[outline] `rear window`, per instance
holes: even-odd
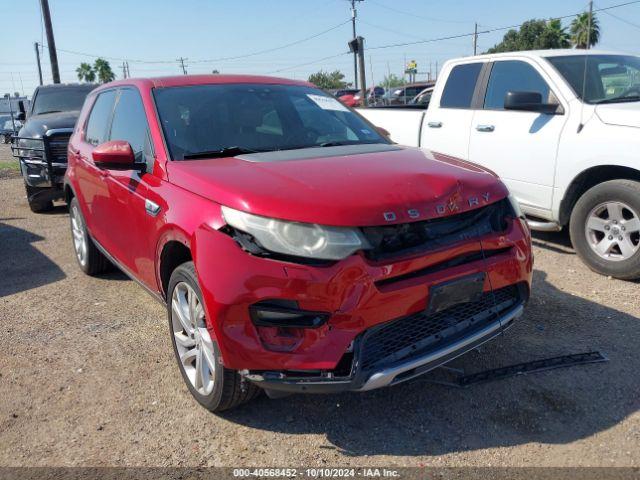
[[[455,66],[451,71],[444,89],[440,103],[440,108],[457,108],[466,109],[471,108],[474,93],[477,81],[483,65],[481,62]]]

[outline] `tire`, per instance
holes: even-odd
[[[4,134],[0,134],[0,144],[4,144],[8,143],[7,138]]]
[[[219,412],[232,409],[251,400],[260,393],[260,389],[250,382],[242,380],[238,373],[223,366],[220,352],[216,340],[211,337],[206,326],[201,290],[198,283],[193,262],[186,262],[175,269],[170,277],[167,300],[167,309],[170,332],[175,356],[183,379],[192,395],[203,407],[212,412]],[[201,366],[199,371],[197,365]]]
[[[570,220],[570,234],[573,245],[580,258],[594,271],[601,274],[625,280],[632,280],[640,278],[640,182],[629,180],[612,180],[594,186],[581,196],[573,209]]]
[[[109,261],[98,249],[86,228],[86,224],[81,212],[78,201],[74,196],[69,205],[69,214],[73,246],[76,259],[82,271],[87,275],[94,276],[100,273],[107,271],[111,265]]]
[[[43,213],[51,211],[54,208],[52,200],[38,200],[37,197],[33,198],[37,193],[40,190],[25,184],[25,188],[28,202],[30,210],[34,213]]]

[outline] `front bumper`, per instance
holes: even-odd
[[[306,378],[275,372],[271,372],[256,374],[245,372],[245,377],[262,388],[269,390],[292,393],[336,393],[346,391],[366,391],[394,385],[416,378],[474,349],[497,336],[512,325],[515,320],[523,314],[524,304],[520,303],[490,323],[466,335],[439,348],[397,363],[388,365],[383,368],[367,372],[359,372],[357,368],[349,378]],[[358,364],[357,356],[354,363]]]
[[[320,391],[365,390],[405,380],[444,363],[498,334],[517,317],[528,294],[533,264],[529,234],[524,221],[514,218],[506,231],[434,250],[421,256],[376,262],[357,254],[333,265],[323,266],[300,265],[249,255],[229,236],[205,225],[196,230],[194,256],[210,331],[217,341],[226,367],[243,373],[247,378],[268,388],[289,391]],[[350,352],[356,357],[363,334],[390,322],[427,311],[431,286],[481,272],[486,273],[482,291],[487,292],[515,285],[525,286],[526,293],[511,312],[503,312],[490,323],[481,322],[481,328],[465,330],[465,338],[452,338],[451,344],[439,345],[408,361],[380,365],[361,371],[343,372],[345,355]],[[301,344],[292,352],[278,352],[266,348],[250,316],[250,308],[257,303],[273,299],[295,301],[301,310],[330,313],[330,319],[320,327],[306,329]],[[478,258],[478,250],[493,252],[485,258]],[[443,267],[449,260],[462,258],[467,260]]]

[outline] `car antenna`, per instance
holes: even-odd
[[[584,123],[583,116],[586,92],[587,73],[588,63],[588,57],[587,52],[585,52],[584,59],[583,81],[582,90],[581,106],[580,115],[580,122],[577,131],[578,135],[582,131],[584,127]],[[590,50],[591,34],[592,21],[593,11],[593,1],[589,1],[589,14],[587,28],[587,38],[585,50]]]

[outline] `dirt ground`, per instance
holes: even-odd
[[[294,396],[279,400],[260,399],[233,412],[217,416],[201,408],[190,397],[174,361],[164,309],[133,282],[116,272],[97,278],[86,277],[77,266],[72,250],[67,213],[62,205],[50,214],[34,215],[28,209],[21,180],[8,160],[7,146],[0,148],[0,466],[339,466],[640,466],[640,319],[639,284],[609,279],[590,272],[575,256],[565,235],[536,236],[534,294],[523,318],[506,335],[453,362],[452,366],[470,372],[563,354],[599,350],[607,355],[610,362],[547,372],[459,389],[419,381],[369,393],[325,396]]]

